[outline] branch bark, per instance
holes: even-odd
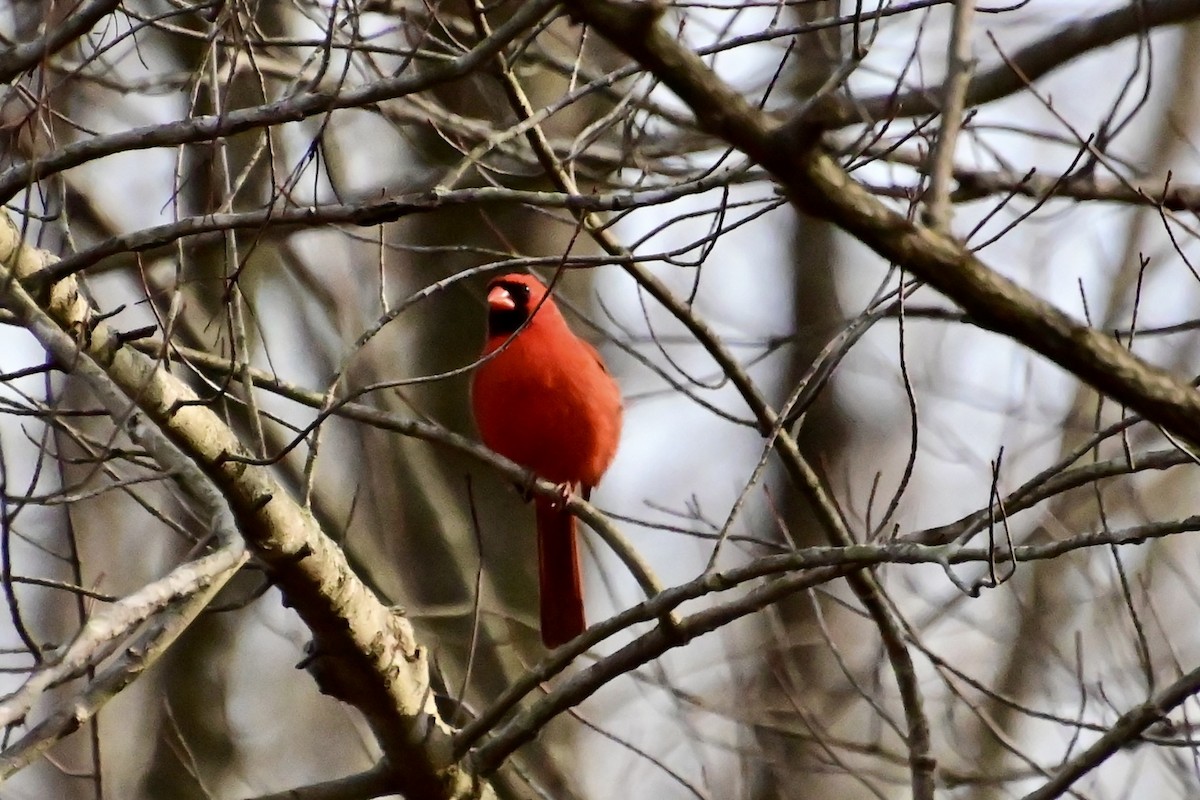
[[[93,0],[82,7],[67,14],[60,24],[54,25],[42,36],[35,40],[14,45],[0,54],[0,84],[8,84],[22,72],[31,68],[68,45],[87,32],[101,19],[120,5],[120,0]]]
[[[1068,23],[1009,57],[1008,62],[977,73],[965,98],[967,107],[985,104],[1019,92],[1027,86],[1027,80],[1035,80],[1085,54],[1154,28],[1187,22],[1200,15],[1200,0],[1134,0],[1125,6],[1089,19]],[[856,101],[838,96],[825,97],[812,108],[790,120],[791,127],[803,128],[813,125],[828,129],[834,129],[862,123],[926,116],[939,113],[941,100],[936,89],[922,87],[907,92],[882,94]]]
[[[263,105],[233,110],[221,115],[204,115],[165,125],[152,125],[85,139],[61,148],[46,157],[33,159],[13,166],[0,173],[0,201],[6,202],[27,186],[40,179],[109,155],[153,148],[209,141],[247,131],[306,119],[340,109],[361,107],[425,90],[470,73],[514,39],[535,25],[556,3],[552,0],[532,0],[523,5],[494,35],[452,61],[413,76],[406,73],[349,90],[304,92]]]
[[[384,607],[352,571],[340,549],[324,534],[310,512],[295,502],[267,468],[244,463],[247,453],[234,433],[189,388],[152,359],[121,343],[116,331],[97,321],[73,279],[53,284],[36,303],[21,281],[35,278],[53,263],[54,256],[23,244],[17,227],[6,216],[0,226],[0,300],[53,353],[55,335],[69,334],[78,346],[76,352],[59,356],[61,368],[79,372],[106,402],[103,381],[110,380],[122,391],[135,416],[143,416],[198,465],[222,493],[248,546],[270,571],[286,599],[312,631],[314,659],[322,689],[359,708],[370,725],[396,780],[396,790],[415,797],[461,798],[494,795],[490,787],[459,768],[450,757],[452,729],[439,716],[431,689],[427,650],[418,643],[410,622],[397,612]]]
[[[1051,780],[1038,789],[1024,796],[1023,800],[1052,800],[1068,792],[1073,783],[1101,764],[1110,756],[1136,740],[1144,732],[1152,726],[1164,720],[1166,715],[1200,691],[1200,668],[1196,668],[1124,714],[1110,727],[1108,731],[1090,746],[1062,765]]]
[[[950,185],[958,136],[962,126],[966,95],[970,86],[974,65],[971,37],[975,10],[975,0],[957,0],[955,10],[948,56],[948,73],[944,83],[940,129],[931,159],[929,195],[926,205],[925,223],[935,229],[949,233],[951,216]]]
[[[961,306],[977,325],[1012,338],[1164,428],[1192,442],[1200,442],[1200,394],[1187,383],[1130,353],[1111,337],[1082,325],[1048,302],[988,267],[958,240],[911,221],[884,204],[847,174],[820,142],[819,129],[790,127],[748,102],[661,26],[657,9],[604,0],[575,0],[569,6],[574,17],[592,26],[676,93],[692,110],[701,126],[746,154],[770,172],[796,205],[812,215],[831,220],[887,260],[896,263]]]

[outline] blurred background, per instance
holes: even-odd
[[[928,531],[983,512],[963,539],[974,545],[1040,544],[1146,526],[1141,545],[1083,547],[1058,558],[996,567],[997,579],[971,598],[937,565],[888,564],[877,571],[915,660],[945,797],[1017,798],[1200,658],[1195,543],[1196,489],[1195,457],[1150,424],[1117,425],[1125,411],[1025,347],[976,327],[937,293],[915,286],[900,308],[895,292],[911,278],[829,224],[797,214],[758,167],[695,127],[685,106],[591,31],[549,12],[504,48],[505,73],[493,58],[452,79],[445,68],[520,10],[522,3],[127,0],[109,4],[13,0],[0,14],[5,49],[69,28],[82,13],[98,15],[60,48],[7,75],[0,113],[0,188],[27,241],[61,256],[80,254],[87,293],[118,330],[156,329],[141,342],[194,387],[310,508],[386,602],[404,606],[453,689],[477,712],[545,655],[537,633],[533,513],[507,480],[452,449],[332,414],[310,431],[324,397],[353,397],[395,418],[429,420],[470,437],[469,370],[482,345],[487,277],[524,268],[559,278],[556,297],[577,331],[600,347],[626,398],[618,459],[593,497],[668,587],[794,547],[829,544],[802,496],[769,454],[744,401],[707,351],[587,232],[539,158],[503,76],[518,82],[550,150],[586,198],[617,197],[606,228],[720,337],[772,404],[780,407],[844,332],[878,308],[867,330],[834,362],[794,434],[858,540],[935,539]],[[1200,179],[1196,133],[1200,3],[1035,1],[978,9],[966,29],[977,72],[955,148],[952,229],[992,268],[1187,380],[1196,374],[1200,298],[1194,208],[1158,200]],[[670,798],[909,797],[904,718],[877,629],[840,579],[740,618],[606,685],[515,754],[504,777],[506,796]],[[320,695],[299,663],[308,633],[259,571],[246,569],[157,665],[79,731],[0,786],[0,797],[226,798],[259,796],[367,769],[378,752],[355,710]],[[54,369],[26,331],[3,327],[4,622],[0,624],[0,688],[15,691],[48,652],[72,639],[91,609],[135,590],[201,551],[208,531],[158,468],[128,448],[84,385]],[[893,207],[916,218],[928,185],[955,4],[817,2],[671,3],[660,20],[742,93],[785,116],[817,94],[850,111],[825,136],[851,174]],[[1120,750],[1075,787],[1086,798],[1200,795],[1191,701],[1169,726]],[[588,620],[599,621],[644,599],[628,571],[595,535],[584,534]],[[246,362],[315,398],[306,405],[265,387],[248,394],[236,375]],[[233,119],[250,109],[261,118],[217,139],[189,131],[189,119]],[[604,641],[571,669],[584,668],[649,629],[643,624]],[[754,584],[685,604],[683,613],[733,601]],[[950,568],[965,586],[993,577],[978,564]],[[57,686],[25,724],[87,682]],[[313,205],[321,212],[283,225],[278,218]],[[384,202],[419,198],[415,212],[383,208]],[[41,160],[53,167],[34,181],[22,165]],[[233,373],[199,359],[203,353],[234,363]]]

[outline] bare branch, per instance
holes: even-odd
[[[281,792],[257,796],[252,800],[365,800],[390,794],[394,783],[394,777],[391,770],[384,765],[378,765],[370,770],[354,775],[329,781],[291,789]]]
[[[98,21],[115,10],[120,4],[120,0],[88,0],[82,7],[63,14],[62,19],[49,27],[42,36],[35,40],[14,45],[0,54],[0,84],[8,84],[20,73],[36,66],[89,31]]]
[[[772,173],[802,210],[836,223],[887,260],[895,262],[961,306],[981,326],[1010,337],[1063,367],[1097,389],[1189,441],[1200,442],[1200,394],[1171,374],[1136,357],[1109,336],[1083,326],[1046,301],[986,266],[958,241],[911,222],[882,203],[848,175],[814,139],[789,132],[723,82],[658,24],[656,15],[648,10],[632,13],[622,5],[601,0],[583,0],[570,4],[574,12],[643,64],[690,105],[702,125],[740,149]]]
[[[1100,765],[1103,761],[1123,747],[1136,740],[1138,736],[1154,725],[1159,724],[1173,711],[1200,691],[1200,666],[1162,689],[1144,702],[1126,712],[1101,736],[1091,745],[1062,765],[1051,780],[1036,790],[1025,795],[1021,800],[1052,800],[1070,791],[1073,783]]]
[[[6,727],[23,719],[33,706],[47,690],[63,682],[81,676],[88,667],[96,666],[121,644],[122,640],[151,618],[201,592],[210,598],[247,559],[240,538],[235,538],[213,553],[178,567],[162,579],[153,582],[90,617],[68,647],[35,673],[16,691],[0,702],[0,726]]]
[[[138,678],[162,656],[171,645],[188,627],[248,557],[240,540],[228,544],[210,555],[175,571],[172,575],[179,581],[189,582],[174,605],[156,609],[152,624],[123,649],[119,656],[89,681],[85,689],[61,702],[42,720],[28,730],[24,736],[0,752],[0,782],[28,765],[58,741],[76,730],[97,714],[100,708]],[[53,677],[69,678],[78,670],[61,669],[56,665],[36,674],[21,692],[9,710],[18,711],[27,703],[32,703]],[[89,645],[103,647],[108,642],[90,642],[96,632],[89,630],[87,636],[81,636],[69,655],[90,661],[96,651],[78,654],[73,651]]]
[[[207,141],[269,126],[306,119],[338,109],[359,107],[422,91],[468,74],[539,20],[556,5],[556,0],[530,0],[490,37],[456,59],[414,75],[405,74],[339,92],[304,92],[270,103],[254,107],[230,110],[223,114],[192,117],[165,125],[153,125],[85,139],[54,151],[51,155],[12,166],[0,173],[0,202],[6,202],[31,183],[79,165],[118,153]]]
[[[355,705],[365,715],[406,791],[457,797],[490,791],[448,761],[442,745],[451,730],[438,715],[430,685],[427,651],[418,645],[410,622],[383,606],[352,571],[339,548],[323,533],[310,513],[295,503],[266,469],[235,462],[231,457],[247,455],[234,433],[185,385],[149,359],[125,345],[107,325],[93,322],[90,308],[70,280],[52,285],[47,310],[43,312],[24,290],[18,279],[34,276],[54,259],[22,244],[16,227],[6,218],[0,230],[0,264],[4,264],[5,305],[53,351],[67,335],[63,331],[75,331],[77,352],[61,354],[63,365],[79,371],[102,393],[109,378],[139,410],[195,461],[226,497],[248,546],[271,570],[279,587],[310,628],[321,665],[322,688]],[[107,376],[96,380],[98,368]]]
[[[1195,0],[1134,0],[1125,6],[1089,19],[1067,23],[1054,32],[1016,52],[1009,60],[1030,80],[1036,80],[1080,56],[1154,28],[1185,23],[1200,15],[1200,3]],[[940,102],[936,88],[922,88],[895,94],[884,94],[855,101],[837,97],[826,98],[807,114],[788,121],[790,125],[801,128],[816,125],[826,129],[890,119],[920,117],[938,113]],[[1027,86],[1026,80],[1005,63],[975,74],[965,100],[966,106],[979,106],[1014,94]]]
[[[966,98],[974,68],[973,52],[971,38],[975,9],[975,0],[956,0],[949,46],[947,73],[942,92],[941,125],[931,159],[929,192],[924,222],[931,228],[948,233],[951,213],[950,200],[950,184],[959,131],[962,125]]]

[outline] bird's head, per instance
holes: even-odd
[[[556,315],[557,311],[551,299],[547,297],[547,288],[536,278],[527,274],[514,273],[501,276],[490,281],[487,293],[488,315],[488,337],[512,335],[536,313],[538,320]]]

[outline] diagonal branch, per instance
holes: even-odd
[[[359,708],[370,725],[396,780],[396,788],[409,796],[447,798],[493,795],[490,785],[481,783],[450,760],[450,727],[440,718],[432,695],[427,649],[419,645],[409,620],[384,606],[351,570],[342,552],[321,529],[311,513],[294,501],[267,468],[243,462],[247,454],[233,431],[183,383],[150,358],[123,344],[116,332],[96,319],[73,279],[56,283],[35,302],[19,280],[35,276],[53,262],[53,256],[23,244],[16,226],[5,216],[0,224],[0,298],[20,322],[54,353],[63,335],[71,335],[76,350],[59,354],[60,368],[79,372],[111,408],[108,381],[120,389],[126,405],[134,402],[130,424],[152,424],[201,469],[224,496],[245,542],[270,572],[289,603],[312,631],[316,672],[322,689]]]
[[[35,40],[14,45],[0,54],[0,84],[8,84],[20,73],[31,68],[68,45],[87,32],[101,19],[120,5],[120,0],[93,0],[65,14],[65,18],[53,25],[40,37]]]
[[[162,614],[164,610],[208,589],[215,584],[220,587],[244,562],[243,548],[227,546],[197,560],[180,565],[166,576],[123,598],[104,611],[92,615],[66,649],[49,664],[36,672],[16,691],[0,702],[0,727],[7,727],[23,719],[33,706],[51,687],[82,675],[88,667],[94,667],[110,655],[112,649],[144,623]]]
[[[176,604],[158,612],[146,630],[141,633],[79,693],[63,700],[44,718],[0,754],[0,782],[27,766],[62,738],[72,733],[99,711],[101,707],[134,681],[156,662],[211,601],[219,590],[246,560],[245,547],[238,541],[230,543],[196,562],[181,567],[193,581],[192,591]]]
[[[1024,796],[1021,800],[1052,800],[1070,791],[1072,784],[1105,761],[1110,756],[1137,740],[1140,735],[1152,726],[1163,721],[1168,714],[1200,691],[1200,667],[1197,667],[1161,690],[1141,704],[1121,715],[1106,733],[1084,750],[1059,767],[1052,779],[1036,790]]]
[[[373,82],[353,89],[304,92],[266,104],[181,120],[168,124],[146,126],[81,140],[61,148],[46,156],[19,163],[0,172],[0,201],[6,202],[32,182],[82,164],[118,153],[207,141],[269,126],[303,120],[339,109],[361,107],[425,90],[470,73],[513,40],[530,29],[556,4],[555,0],[531,0],[523,4],[493,35],[453,60],[414,75],[407,73]]]
[[[1067,23],[1043,38],[1020,49],[1005,63],[976,74],[964,99],[968,107],[988,103],[1023,90],[1029,81],[1036,80],[1080,56],[1157,27],[1179,24],[1200,17],[1200,0],[1132,0],[1127,5],[1089,19]],[[928,116],[940,112],[941,100],[936,89],[923,87],[898,94],[888,93],[858,100],[832,95],[821,99],[814,107],[790,120],[791,125],[799,127],[814,125],[830,129],[879,120]]]
[[[1173,375],[1133,355],[1110,336],[1082,325],[1048,302],[986,266],[958,240],[912,222],[888,207],[848,175],[819,142],[819,131],[782,127],[774,117],[750,104],[659,24],[657,9],[601,0],[576,0],[568,6],[577,18],[588,23],[637,61],[689,105],[701,126],[747,154],[770,172],[798,207],[815,216],[830,220],[874,250],[959,304],[977,325],[1012,338],[1069,371],[1088,384],[1172,432],[1200,443],[1200,393]]]

